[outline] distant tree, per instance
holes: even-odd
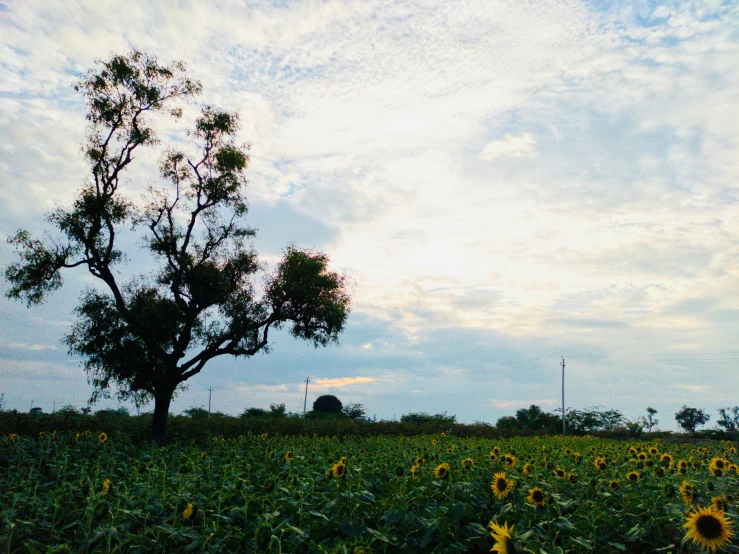
[[[337,397],[332,395],[321,395],[313,402],[313,410],[317,412],[326,413],[341,413],[343,405]]]
[[[557,429],[561,424],[561,419],[555,415],[545,412],[538,405],[531,405],[531,407],[517,410],[515,418],[518,422],[521,428],[530,430]]]
[[[638,420],[639,424],[649,432],[653,431],[651,430],[660,422],[654,417],[656,413],[657,415],[657,410],[651,407],[647,407],[647,413],[646,417],[642,415]]]
[[[249,161],[248,148],[234,143],[240,120],[236,114],[205,105],[189,136],[194,146],[189,154],[175,146],[165,150],[160,161],[160,173],[165,186],[152,185],[143,205],[124,195],[124,174],[141,148],[159,143],[147,116],[158,111],[179,119],[183,112],[173,102],[190,100],[201,92],[201,84],[187,77],[183,63],[160,64],[156,58],[134,50],[129,55],[114,55],[81,78],[74,89],[85,99],[89,129],[83,151],[91,172],[70,207],[58,207],[46,217],[59,234],[39,241],[23,229],[7,239],[15,247],[21,260],[6,267],[7,297],[24,300],[30,305],[41,303],[48,294],[62,286],[61,269],[85,268],[101,287],[85,291],[76,310],[77,320],[66,340],[70,353],[80,355],[94,390],[91,401],[110,396],[112,388],[119,400],[133,400],[138,406],[154,400],[151,438],[160,445],[166,442],[167,417],[173,395],[211,360],[222,355],[250,357],[268,349],[268,331],[289,325],[292,336],[323,346],[337,342],[349,314],[350,300],[343,276],[329,270],[329,258],[324,254],[288,245],[273,274],[265,275],[263,295],[255,292],[254,276],[264,269],[250,243],[255,231],[241,223],[247,212],[244,172]],[[158,269],[122,282],[118,266],[126,260],[119,236],[127,227],[139,232],[144,246],[157,262]]]
[[[367,414],[366,415],[366,410],[362,404],[358,403],[349,403],[351,404],[344,405],[342,409],[342,413],[350,419],[356,420],[365,419]]]
[[[401,416],[400,421],[402,423],[431,423],[447,425],[452,425],[456,423],[456,415],[449,415],[445,412],[432,415],[424,412],[408,413]]]
[[[607,410],[599,406],[595,406],[580,410],[570,408],[567,410],[565,420],[567,430],[579,434],[583,434],[598,431],[613,431],[625,424],[626,419],[620,411],[612,409]],[[561,422],[561,416],[556,416],[559,421]],[[554,411],[561,413],[561,408]]]
[[[270,417],[281,418],[287,417],[286,405],[283,403],[278,404],[274,403],[270,405],[268,414]]]
[[[268,411],[262,408],[251,407],[253,408],[246,408],[239,416],[243,418],[258,417],[268,417]]]
[[[719,415],[721,416],[717,423],[718,426],[723,427],[726,431],[735,432],[739,431],[739,405],[732,408],[724,408],[718,409]]]
[[[67,404],[61,408],[55,413],[62,415],[82,415],[82,412],[73,405]]]
[[[206,418],[211,415],[209,411],[203,407],[197,407],[193,406],[183,411],[183,414],[188,417],[196,419],[197,418]]]
[[[703,425],[710,420],[710,416],[700,409],[684,406],[675,414],[675,419],[684,430],[688,432],[694,432],[698,426]]]
[[[501,416],[496,422],[495,427],[500,430],[504,430],[508,431],[513,430],[519,430],[522,428],[521,424],[517,418],[512,416]]]

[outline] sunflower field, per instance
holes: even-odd
[[[440,434],[405,437],[287,436],[253,433],[230,439],[212,438],[207,445],[177,443],[163,448],[133,443],[124,436],[102,432],[56,433],[49,431],[33,437],[10,434],[0,439],[0,516],[0,553],[102,552],[326,552],[330,553],[435,552],[561,553],[739,552],[736,530],[737,452],[730,442],[706,441],[692,443],[621,441],[590,437],[462,438]]]

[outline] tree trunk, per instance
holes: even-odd
[[[152,430],[152,440],[158,445],[163,447],[166,443],[166,433],[167,421],[170,404],[172,399],[173,391],[167,391],[155,395],[155,403]]]

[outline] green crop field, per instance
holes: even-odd
[[[588,437],[538,437],[505,439],[463,438],[441,434],[400,437],[276,436],[252,433],[231,439],[213,438],[205,445],[179,443],[165,447],[135,444],[122,435],[99,433],[49,433],[37,437],[7,435],[1,439],[0,471],[2,476],[0,552],[376,552],[584,552],[691,552],[716,549],[735,552],[736,449],[726,442],[685,443],[620,441]]]

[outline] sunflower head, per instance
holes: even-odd
[[[541,488],[536,487],[531,489],[530,489],[527,501],[537,507],[541,507],[545,506],[546,502],[545,495]]]
[[[500,472],[494,474],[491,486],[493,492],[500,501],[507,496],[515,487],[515,483],[511,480],[507,478],[505,472]]]
[[[640,479],[640,475],[637,471],[632,471],[627,474],[627,480],[633,483],[638,483]]]
[[[687,481],[683,481],[681,485],[679,490],[683,501],[686,505],[692,505],[695,500],[695,488],[693,484]]]
[[[450,465],[447,463],[443,463],[438,465],[434,471],[435,478],[439,479],[444,480],[448,478],[450,473]]]
[[[106,496],[111,492],[112,488],[112,483],[111,479],[105,479],[102,485],[101,490],[101,495]]]
[[[285,454],[284,458],[286,461],[290,461],[293,460],[294,456],[294,454],[292,450],[288,450]]]
[[[504,460],[507,465],[512,468],[516,465],[516,459],[513,455],[509,454],[508,454],[504,456]]]
[[[649,452],[651,455],[656,456],[659,452],[658,448],[653,446],[649,448]]]
[[[196,510],[196,508],[193,503],[188,503],[185,509],[183,510],[182,515],[183,520],[189,520],[194,514]]]
[[[490,452],[489,457],[490,461],[493,462],[497,459],[497,456],[495,452]]]
[[[566,474],[566,472],[565,470],[561,468],[557,468],[556,470],[555,468],[555,475],[560,478],[565,478]]]
[[[509,529],[507,523],[501,526],[492,521],[488,524],[491,531],[490,535],[494,539],[495,543],[491,551],[500,554],[515,554],[516,550],[513,544],[514,524]]]
[[[463,468],[467,470],[471,469],[474,465],[474,461],[470,458],[464,458],[461,463]]]
[[[731,522],[722,510],[717,510],[713,505],[708,507],[700,508],[694,510],[689,513],[684,527],[688,530],[686,534],[686,539],[690,539],[704,550],[709,550],[713,552],[720,548],[729,544],[731,538],[734,534]]]
[[[615,492],[619,487],[619,481],[617,480],[611,480],[609,483],[609,488],[611,492]]]
[[[530,475],[532,472],[533,474],[533,467],[531,463],[527,463],[523,466],[522,471],[525,475]]]
[[[413,465],[412,466],[410,472],[412,477],[415,478],[419,477],[420,469],[419,465],[415,464]]]
[[[727,501],[723,498],[719,496],[711,498],[712,505],[716,510],[724,512],[727,511],[728,505]]]
[[[346,473],[346,466],[340,462],[338,462],[332,466],[331,471],[332,475],[337,478],[341,478],[345,477]]]

